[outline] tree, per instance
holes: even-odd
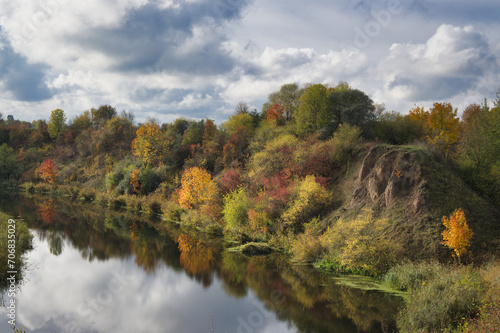
[[[80,115],[74,118],[70,126],[71,129],[79,133],[84,130],[88,129],[92,125],[92,121],[90,113],[88,110],[86,110]]]
[[[206,170],[196,167],[192,167],[192,168],[185,170],[181,179],[181,187],[179,193],[179,204],[186,209],[196,208],[214,198],[217,192],[217,184]]]
[[[164,156],[168,148],[168,142],[164,134],[157,123],[150,122],[139,127],[136,132],[136,139],[133,140],[132,144],[133,150],[133,154],[141,158],[144,164],[150,163],[157,164]]]
[[[327,87],[322,84],[315,84],[306,87],[303,94],[299,100],[299,105],[294,115],[296,126],[296,134],[303,137],[316,132],[328,122],[328,112]]]
[[[92,124],[95,126],[99,126],[103,125],[109,120],[113,118],[117,113],[115,108],[109,105],[102,105],[98,107],[100,108],[94,109],[96,108],[91,108],[90,113],[91,114]]]
[[[18,162],[17,162],[14,150],[5,143],[0,146],[0,179],[8,179],[12,175],[17,174],[18,170]]]
[[[50,183],[54,183],[57,179],[57,173],[59,169],[52,159],[47,159],[47,160],[43,162],[41,166],[37,169],[37,171],[40,177],[41,178],[46,181]]]
[[[254,125],[253,118],[250,114],[246,113],[239,113],[229,117],[229,119],[221,125],[222,128],[230,137],[239,127],[244,126],[248,133],[253,133]]]
[[[280,104],[278,103],[274,103],[268,110],[266,114],[266,121],[275,121],[276,126],[277,125],[283,125],[285,120],[284,115],[285,108]]]
[[[243,102],[239,102],[235,109],[236,114],[248,114],[250,112],[250,108],[247,104]]]
[[[358,126],[366,131],[368,129],[368,125],[375,119],[375,107],[370,97],[360,90],[356,89],[352,89],[344,83],[341,83],[330,92],[328,96],[328,107],[329,109],[328,120],[324,125],[326,132],[326,136],[330,136],[335,131],[339,125],[346,123],[346,124]]]
[[[462,209],[460,208],[454,211],[449,217],[443,216],[442,222],[446,229],[442,232],[443,240],[443,244],[453,250],[457,256],[460,263],[460,257],[467,252],[468,248],[470,245],[470,239],[472,238],[473,234],[472,230],[468,226],[465,215]]]
[[[427,141],[434,145],[438,149],[447,154],[452,146],[452,145],[456,143],[458,139],[460,128],[459,123],[459,119],[457,116],[457,109],[454,110],[450,103],[435,103],[431,109],[428,117],[424,124],[424,130],[427,135]]]
[[[265,103],[263,107],[263,113],[267,114],[268,110],[275,104],[282,106],[284,121],[287,121],[291,120],[293,116],[299,105],[299,100],[304,91],[295,83],[290,84],[285,84],[281,86],[280,90],[269,94],[268,98],[268,102]]]
[[[52,139],[57,139],[62,131],[66,120],[65,112],[61,109],[56,109],[51,112],[51,114],[48,125],[48,130],[49,134]]]

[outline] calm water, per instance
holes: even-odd
[[[335,284],[330,275],[319,273],[307,266],[292,265],[281,255],[247,257],[225,251],[223,241],[198,234],[188,229],[124,212],[105,209],[95,205],[47,198],[29,198],[3,195],[0,201],[0,210],[25,219],[35,237],[34,250],[28,253],[23,283],[17,296],[17,328],[23,325],[27,332],[239,332],[391,332],[399,300],[386,294],[355,289]],[[0,308],[0,332],[11,332],[5,308]]]

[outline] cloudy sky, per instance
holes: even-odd
[[[484,97],[493,98],[500,85],[499,57],[500,51],[500,2],[488,0],[373,0],[127,0],[30,0],[14,1],[0,0],[0,113],[24,120],[48,118],[52,109],[63,108],[70,119],[91,107],[108,104],[134,113],[139,122],[150,116],[167,123],[180,116],[199,119],[208,117],[220,122],[225,120],[239,102],[245,102],[260,111],[269,93],[278,90],[282,84],[296,82],[302,85],[310,82],[330,84],[344,81],[370,95],[375,102],[385,104],[387,108],[406,113],[414,104],[428,106],[435,102],[450,102],[461,111],[467,104],[481,102]]]

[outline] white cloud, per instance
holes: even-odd
[[[496,59],[490,48],[486,37],[471,26],[459,27],[448,25],[441,25],[434,35],[424,44],[394,44],[389,51],[389,55],[385,61],[381,63],[379,70],[384,78],[384,85],[388,96],[396,99],[416,102],[423,101],[450,99],[476,86],[480,78],[485,74],[497,71]]]

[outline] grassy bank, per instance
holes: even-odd
[[[13,220],[12,218],[0,211],[0,290],[5,290],[8,286],[8,282],[7,277],[11,275],[6,272],[11,271],[17,271],[16,280],[18,283],[22,278],[24,263],[24,254],[32,248],[32,241],[33,237],[24,221],[17,219]]]

